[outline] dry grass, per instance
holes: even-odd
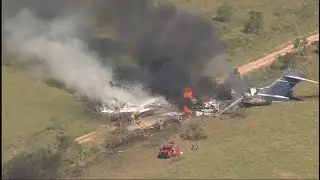
[[[302,102],[280,103],[275,103],[270,106],[252,108],[247,110],[247,117],[243,118],[233,118],[226,116],[222,116],[217,119],[206,119],[202,117],[191,120],[197,121],[207,134],[207,139],[198,142],[200,149],[197,151],[190,151],[191,145],[195,142],[182,140],[177,133],[169,138],[176,140],[184,153],[182,157],[177,161],[173,160],[158,160],[156,157],[157,151],[157,147],[164,143],[168,138],[160,138],[156,146],[146,146],[149,142],[138,143],[121,153],[108,156],[90,167],[84,177],[97,178],[214,178],[268,178],[272,179],[287,178],[300,178],[306,179],[317,178],[319,174],[319,164],[318,160],[319,156],[319,137],[318,133],[319,129],[318,119],[319,107],[318,98]],[[312,58],[307,62],[300,62],[298,66],[302,69],[306,70],[308,78],[318,80],[319,66],[318,55],[312,53]],[[296,95],[300,96],[307,95],[318,95],[318,85],[306,83],[300,83],[296,89]]]
[[[319,24],[318,13],[319,1],[311,0],[302,1],[300,0],[292,0],[289,2],[286,0],[279,0],[271,2],[267,0],[243,0],[239,1],[229,0],[168,0],[174,3],[192,10],[204,13],[207,18],[211,19],[216,16],[216,11],[218,7],[224,3],[226,3],[233,8],[233,15],[229,23],[221,23],[211,20],[214,26],[218,29],[223,41],[225,42],[230,59],[234,65],[243,65],[247,60],[257,59],[263,56],[263,54],[284,43],[294,40],[295,37],[306,35],[312,32],[319,31]],[[248,17],[248,12],[251,10],[258,10],[262,12],[264,21],[264,29],[262,34],[258,36],[250,36],[242,33],[244,23]]]
[[[318,99],[311,99],[304,102],[277,104],[267,107],[251,108],[248,112],[247,117],[239,119],[226,116],[219,119],[192,119],[199,121],[208,136],[207,139],[199,142],[200,149],[196,152],[189,150],[193,142],[183,141],[177,134],[170,137],[166,134],[160,137],[150,137],[148,141],[137,143],[120,154],[110,155],[88,168],[85,177],[100,178],[225,178],[317,178],[319,174],[318,167],[318,154],[319,148],[318,137]],[[3,162],[11,158],[22,150],[29,150],[49,143],[55,136],[57,131],[62,130],[74,137],[85,134],[98,127],[98,118],[89,116],[83,111],[83,107],[68,93],[60,89],[50,87],[38,79],[32,77],[26,72],[2,66],[3,83],[2,100],[2,125],[3,130],[2,137],[3,143],[2,152]],[[194,10],[204,12],[206,17],[210,20],[215,15],[215,11],[222,2],[230,3],[234,9],[234,15],[229,23],[222,23],[212,22],[219,30],[222,38],[228,48],[228,53],[234,65],[243,64],[246,60],[255,59],[265,52],[298,36],[318,30],[319,1],[309,0],[278,0],[271,3],[267,0],[243,0],[239,1],[223,0],[170,0],[170,1]],[[248,12],[253,9],[262,10],[265,21],[264,34],[256,37],[244,35],[241,31]],[[185,153],[179,161],[165,160],[157,160],[156,155],[158,146],[169,138],[176,140]],[[305,63],[301,63],[299,67],[307,72],[309,78],[318,80],[319,71],[318,66],[318,57],[313,54],[312,60]],[[318,87],[301,82],[296,89],[296,95],[311,95],[318,94]]]

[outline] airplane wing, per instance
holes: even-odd
[[[238,98],[232,103],[227,107],[215,116],[219,116],[232,107],[238,105],[240,103],[242,103],[240,102],[244,99],[241,97]]]

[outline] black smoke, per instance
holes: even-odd
[[[115,71],[115,79],[123,82],[143,84],[146,88],[150,88],[152,92],[165,95],[167,97],[172,97],[179,96],[185,87],[192,87],[198,92],[218,96],[229,96],[229,89],[233,88],[240,92],[247,87],[245,83],[234,79],[223,85],[219,85],[213,78],[225,75],[232,70],[232,66],[228,64],[224,46],[215,31],[210,20],[194,12],[190,12],[186,10],[167,3],[158,6],[155,1],[149,0],[134,0],[130,1],[120,0],[94,0],[90,1],[78,0],[57,0],[53,1],[49,0],[9,0],[4,1],[11,5],[6,11],[9,15],[24,7],[29,8],[40,17],[47,19],[51,19],[57,17],[79,12],[88,14],[88,21],[95,21],[95,24],[112,27],[115,31],[117,35],[116,41],[113,39],[97,37],[93,35],[92,31],[86,31],[84,38],[90,47],[102,57],[107,64],[114,66]],[[125,63],[117,61],[117,57],[123,54],[129,55],[129,59]]]
[[[192,13],[188,11],[169,4],[156,6],[150,0],[123,1],[110,0],[101,2],[98,19],[102,22],[109,24],[116,28],[119,36],[123,39],[133,58],[137,65],[136,67],[120,66],[118,68],[119,78],[131,82],[134,80],[139,81],[151,88],[154,92],[163,94],[167,96],[179,96],[184,87],[192,87],[200,93],[204,93],[219,96],[229,96],[229,89],[232,88],[242,91],[244,83],[235,83],[235,79],[229,79],[228,83],[221,85],[217,84],[214,78],[220,76],[225,75],[232,70],[226,59],[225,47],[215,32],[210,21],[197,13]]]

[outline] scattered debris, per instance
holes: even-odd
[[[199,148],[198,144],[193,144],[191,148],[191,150],[198,150]]]
[[[135,105],[129,102],[120,107],[108,107],[100,103],[93,105],[92,103],[90,107],[95,106],[95,109],[101,113],[107,114],[113,116],[116,121],[116,126],[111,128],[114,129],[122,127],[120,120],[124,118],[129,120],[132,123],[123,127],[128,131],[134,131],[141,132],[143,136],[146,136],[148,131],[157,129],[162,130],[167,125],[171,123],[182,123],[188,119],[186,118],[193,115],[197,116],[208,115],[216,117],[231,109],[237,109],[241,106],[248,107],[252,106],[267,105],[271,104],[272,102],[297,100],[299,99],[289,96],[292,92],[292,88],[301,81],[306,81],[316,83],[315,81],[305,79],[303,73],[297,72],[287,71],[278,79],[268,86],[261,88],[251,88],[245,93],[238,93],[231,89],[233,100],[225,101],[219,101],[214,99],[200,100],[196,99],[194,96],[191,88],[186,88],[184,95],[186,104],[184,106],[184,112],[180,112],[180,110],[161,100],[156,98],[152,99],[141,105]],[[180,137],[184,139],[205,139],[206,136],[201,128],[195,128],[186,130],[181,133]],[[93,133],[76,139],[80,143],[87,142],[98,134],[94,131]],[[240,110],[231,117],[245,117],[245,113]]]

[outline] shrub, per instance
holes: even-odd
[[[207,137],[207,136],[202,128],[197,124],[192,124],[187,127],[187,128],[182,130],[180,134],[180,137],[184,140],[197,140],[206,139]]]
[[[254,11],[254,10],[249,12],[249,18],[246,23],[245,21],[244,28],[244,33],[251,34],[256,34],[256,35],[260,33],[263,28],[263,16],[262,12],[256,11]]]
[[[272,70],[284,70],[290,67],[290,68],[294,68],[295,64],[296,56],[298,54],[294,53],[288,53],[282,56],[279,56],[277,60],[273,63],[271,65],[269,68]]]
[[[50,150],[43,148],[41,148],[31,153],[27,153],[25,152],[21,153],[14,158],[8,162],[4,164],[3,172],[2,174],[2,178],[7,179],[23,179],[56,178],[57,176],[57,172],[58,166],[59,166],[57,162],[58,156],[57,156]]]
[[[308,43],[307,39],[305,38],[297,38],[293,43],[294,45],[295,50],[296,48],[296,53],[300,56],[304,58],[304,60],[306,60],[310,52],[309,48],[307,47]]]
[[[78,150],[74,148],[74,144],[71,138],[62,134],[59,134],[56,139],[57,139],[56,145],[52,148],[47,147],[47,148],[42,147],[32,152],[22,152],[18,155],[4,164],[3,172],[2,173],[2,177],[6,179],[53,179],[61,177],[73,176],[75,172],[81,172],[79,166],[79,158],[82,154]]]
[[[131,142],[135,140],[142,139],[144,138],[144,134],[139,132],[131,132],[125,129],[120,128],[111,132],[111,136],[107,137],[105,141],[105,147],[108,148],[116,148],[124,144]]]
[[[222,5],[218,7],[217,11],[217,15],[215,19],[216,21],[223,22],[229,22],[232,15],[232,7],[226,4],[222,4]]]

